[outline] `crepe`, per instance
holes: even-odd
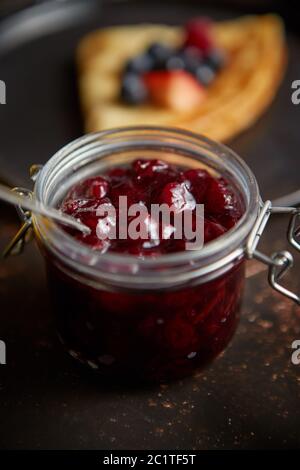
[[[107,28],[93,32],[82,39],[77,50],[77,59],[79,74],[79,90],[86,131],[92,132],[115,127],[135,125],[159,125],[179,127],[202,134],[219,141],[227,141],[253,124],[269,105],[275,95],[284,74],[287,57],[283,24],[278,16],[270,14],[261,16],[248,16],[229,21],[215,23],[213,28],[216,44],[226,52],[228,59],[224,68],[218,73],[216,78],[207,89],[207,96],[203,103],[196,110],[180,112],[150,104],[131,106],[123,103],[119,98],[121,82],[120,77],[125,64],[131,58],[142,52],[155,41],[174,47],[178,47],[183,43],[184,28],[147,24]]]

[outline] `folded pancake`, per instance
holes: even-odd
[[[281,19],[277,15],[249,16],[234,20],[215,23],[213,29],[216,44],[226,52],[228,59],[226,65],[217,75],[215,80],[207,89],[207,97],[197,109],[181,112],[149,103],[135,106],[127,105],[120,100],[121,75],[125,64],[131,58],[142,52],[153,43],[157,42],[177,48],[183,43],[184,28],[148,24],[108,28],[91,33],[81,40],[77,53],[77,60],[79,71],[79,90],[86,131],[92,132],[114,127],[134,125],[154,125],[175,126],[199,133],[220,141],[227,141],[254,123],[269,105],[275,95],[284,74],[286,62],[286,53],[284,29]]]

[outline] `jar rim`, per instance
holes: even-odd
[[[121,266],[132,264],[143,269],[154,269],[161,265],[175,266],[179,263],[201,263],[204,269],[206,265],[232,254],[231,258],[241,256],[244,252],[244,243],[256,219],[261,201],[255,176],[243,159],[239,157],[236,153],[225,145],[214,141],[202,135],[178,128],[150,126],[136,126],[111,129],[85,135],[66,145],[52,156],[43,167],[37,177],[34,188],[33,196],[41,202],[45,202],[45,189],[48,177],[58,165],[62,163],[65,157],[95,145],[108,147],[106,139],[118,138],[126,140],[126,136],[147,135],[147,138],[163,136],[180,141],[184,146],[192,142],[195,148],[205,146],[222,159],[243,177],[248,190],[248,202],[244,214],[234,227],[220,237],[206,244],[199,250],[191,250],[169,254],[163,254],[153,258],[138,258],[133,255],[116,253],[108,251],[104,253],[97,252],[90,247],[81,243],[75,239],[54,222],[47,220],[43,217],[38,215],[33,216],[34,229],[38,236],[55,255],[59,256],[61,260],[74,267],[74,257],[68,260],[68,256],[61,250],[61,246],[69,253],[80,253],[81,263],[86,258],[93,259],[93,263],[85,267],[95,276],[99,270],[99,262],[102,267],[110,264]]]

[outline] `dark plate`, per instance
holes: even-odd
[[[241,323],[238,331],[225,355],[199,376],[166,386],[131,390],[105,384],[77,366],[61,349],[55,336],[41,257],[32,243],[23,255],[0,262],[0,338],[7,342],[7,365],[0,368],[0,448],[97,449],[210,449],[237,448],[300,448],[299,427],[300,423],[299,388],[300,367],[291,365],[291,342],[300,336],[299,312],[293,304],[274,294],[268,286],[264,272],[248,280]],[[97,26],[145,21],[180,23],[197,13],[209,13],[218,19],[236,15],[219,10],[204,10],[185,2],[180,5],[174,2],[153,2],[147,6],[137,2],[101,7],[79,11],[59,2],[47,13],[48,5],[43,5],[22,16],[17,16],[2,24],[0,34],[0,78],[7,82],[7,104],[0,107],[0,174],[15,184],[28,184],[27,171],[31,162],[44,162],[61,146],[82,133],[76,90],[76,77],[73,64],[74,50],[79,39],[85,32]],[[288,72],[275,102],[255,126],[230,143],[249,163],[258,177],[264,196],[274,197],[299,187],[299,108],[291,104],[291,81],[300,78],[299,41],[291,36],[289,40],[290,62]],[[1,228],[0,247],[12,236],[18,226],[13,209],[0,205]],[[278,220],[269,229],[263,249],[272,250],[282,247],[286,220]],[[299,269],[294,268],[290,281],[294,289],[299,287]]]
[[[57,150],[66,143],[82,134],[82,125],[76,89],[76,73],[74,65],[74,53],[77,43],[84,33],[94,28],[108,25],[149,21],[177,24],[196,14],[207,13],[218,19],[235,16],[240,12],[229,12],[216,9],[201,9],[193,4],[172,2],[152,2],[146,5],[141,2],[121,2],[101,7],[102,2],[86,1],[57,2],[53,5],[43,4],[8,19],[0,27],[0,78],[7,83],[7,104],[0,106],[0,127],[1,131],[0,152],[0,175],[15,184],[28,184],[28,168],[31,163],[44,163]],[[300,48],[300,42],[292,36],[289,40],[290,61],[289,69],[280,91],[274,103],[256,125],[233,141],[230,145],[251,165],[257,176],[264,192],[268,197],[279,196],[282,192],[296,189],[299,184],[298,171],[290,172],[291,168],[299,167],[298,149],[299,135],[298,125],[299,109],[291,103],[291,82],[300,77],[300,64],[298,60]],[[274,186],[273,180],[281,176],[282,184],[280,188]]]

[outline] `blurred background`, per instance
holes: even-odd
[[[52,331],[52,317],[46,294],[46,283],[41,258],[33,244],[29,244],[22,256],[11,258],[0,265],[1,335],[8,342],[9,366],[1,369],[0,396],[0,448],[66,448],[71,449],[128,448],[183,449],[240,448],[300,448],[299,369],[290,363],[290,343],[300,335],[299,312],[293,304],[274,294],[267,284],[266,273],[258,274],[248,281],[241,324],[232,346],[221,359],[202,376],[159,391],[141,391],[134,393],[107,389],[82,376],[71,361],[59,348]],[[291,103],[291,83],[300,78],[300,13],[296,2],[280,0],[181,0],[113,0],[109,1],[93,0],[0,0],[0,79],[7,84],[7,104],[0,107],[0,179],[8,184],[33,187],[28,175],[31,163],[44,163],[61,147],[84,132],[78,99],[77,78],[74,56],[78,42],[87,32],[99,27],[148,21],[179,24],[196,15],[207,14],[216,19],[234,18],[247,13],[278,12],[286,22],[289,60],[287,72],[275,100],[263,116],[248,130],[228,143],[245,160],[257,177],[263,198],[276,198],[299,188],[299,107]],[[269,253],[282,249],[286,235],[287,220],[277,217],[269,229],[261,250]],[[20,226],[14,208],[0,204],[0,246],[4,247]],[[291,271],[290,288],[299,290],[299,270],[296,265]]]
[[[295,0],[290,1],[278,0],[197,0],[193,0],[189,2],[185,0],[179,0],[178,3],[190,3],[201,6],[219,6],[223,8],[238,8],[245,11],[258,12],[274,11],[279,13],[284,17],[290,28],[300,32],[300,14],[299,3]],[[44,3],[67,2],[70,0],[0,0],[0,17],[6,16],[21,9],[34,5]],[[127,1],[129,4],[130,0],[107,0],[103,2],[100,0],[95,0],[101,3],[119,3]],[[142,3],[151,3],[151,0],[138,0]],[[162,0],[162,3],[174,3],[167,0]],[[82,2],[87,2],[90,0],[82,0]]]
[[[297,127],[298,109],[290,103],[290,84],[300,76],[298,63],[299,47],[297,36],[300,31],[300,15],[296,2],[280,0],[147,0],[0,0],[0,78],[7,84],[7,104],[0,107],[1,144],[0,149],[0,179],[14,185],[29,185],[28,170],[31,163],[44,163],[60,147],[83,133],[82,116],[78,101],[77,76],[74,58],[77,45],[82,36],[93,29],[112,25],[145,22],[159,22],[180,25],[193,16],[204,14],[218,20],[235,17],[249,13],[277,12],[284,18],[289,37],[289,51],[290,61],[285,80],[274,103],[260,120],[248,131],[230,142],[230,146],[246,159],[257,176],[268,197],[280,196],[273,177],[285,178],[286,187],[281,190],[288,192],[298,188],[297,173],[290,174],[298,159],[298,132]],[[260,166],[261,161],[256,155],[264,153],[265,168],[273,167],[273,171],[266,174]]]
[[[273,182],[274,176],[286,177],[287,192],[298,188],[297,173],[291,174],[290,169],[297,163],[298,153],[297,106],[291,106],[290,87],[293,80],[299,79],[300,74],[298,65],[299,47],[297,36],[300,31],[300,17],[296,2],[279,0],[86,0],[0,0],[0,78],[7,84],[7,104],[0,107],[1,144],[0,149],[0,178],[14,185],[29,185],[28,170],[31,163],[43,163],[60,147],[83,133],[82,116],[78,101],[77,76],[74,58],[77,44],[86,33],[94,29],[114,25],[147,22],[158,22],[172,24],[182,24],[188,19],[197,15],[208,15],[217,20],[232,18],[251,13],[277,12],[284,18],[288,34],[290,63],[284,82],[274,103],[259,121],[248,131],[230,142],[230,146],[246,159],[259,179],[262,171],[260,167],[261,160],[256,157],[260,152],[265,154],[265,168],[273,167],[273,173],[263,174],[261,185],[268,197],[281,196]],[[283,158],[283,152],[289,154]]]

